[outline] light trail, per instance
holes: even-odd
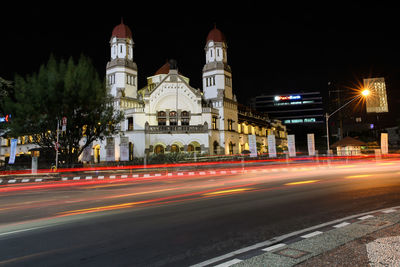
[[[123,203],[119,204],[109,205],[95,207],[82,209],[67,211],[57,213],[56,216],[67,216],[97,212],[129,208],[142,204],[149,204],[153,203],[162,204],[166,201],[168,202],[172,201],[176,202],[177,201],[183,201],[192,200],[191,196],[192,197],[201,196],[211,192],[219,191],[223,191],[234,190],[234,188],[245,186],[250,186],[255,184],[249,184],[245,185],[242,185],[213,189],[203,191],[180,194],[170,196],[151,199],[139,201]]]
[[[225,194],[230,194],[240,192],[251,190],[255,189],[253,188],[241,188],[239,189],[225,190],[213,192],[202,194],[205,196],[209,196]]]
[[[283,184],[289,186],[296,185],[307,184],[319,182],[321,180],[308,180],[304,181],[294,182]]]
[[[362,174],[360,175],[355,175],[347,176],[344,178],[348,179],[361,178],[363,178],[373,176],[370,174]]]

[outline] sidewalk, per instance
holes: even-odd
[[[286,240],[262,249],[262,254],[248,258],[234,259],[219,266],[252,266],[336,266],[400,266],[400,207],[383,210],[328,226],[319,229],[290,240]]]

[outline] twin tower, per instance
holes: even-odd
[[[138,81],[137,77],[138,73],[137,66],[133,59],[133,50],[134,44],[130,28],[122,22],[113,29],[110,41],[111,53],[111,60],[107,63],[106,72],[108,84],[111,90],[111,95],[115,97],[125,97],[137,99]],[[232,78],[231,69],[227,62],[227,47],[225,37],[221,31],[214,26],[207,36],[205,49],[206,63],[203,68],[203,91],[205,99],[215,99],[223,97],[234,101],[232,90]]]

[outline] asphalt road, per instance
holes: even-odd
[[[152,179],[134,180],[49,182],[38,185],[9,185],[0,187],[0,266],[187,266],[281,235],[328,221],[367,211],[400,205],[400,162],[395,160],[341,164],[329,167],[306,166],[302,168],[272,167],[259,167],[240,170],[235,174],[230,173],[198,176],[157,177]]]

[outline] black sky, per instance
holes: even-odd
[[[372,5],[366,2],[339,4],[324,2],[318,5],[312,4],[284,2],[280,4],[246,1],[246,4],[194,2],[143,3],[139,5],[136,0],[125,3],[116,1],[108,4],[99,3],[83,6],[77,3],[63,4],[56,2],[51,5],[12,5],[0,19],[1,37],[0,77],[12,80],[15,73],[25,75],[38,70],[39,66],[48,60],[50,52],[59,58],[78,57],[82,53],[91,57],[101,76],[105,75],[105,67],[110,55],[109,41],[112,30],[122,19],[131,29],[135,43],[134,56],[139,72],[139,87],[145,86],[146,77],[151,75],[170,58],[176,58],[180,72],[190,78],[192,87],[202,88],[201,81],[202,69],[205,62],[204,49],[206,37],[215,24],[226,35],[228,46],[228,62],[232,69],[234,90],[240,102],[245,103],[250,96],[281,92],[327,90],[329,80],[339,87],[350,86],[367,77],[386,77],[390,108],[400,106],[400,66],[399,9],[396,4],[390,5],[377,1]]]

